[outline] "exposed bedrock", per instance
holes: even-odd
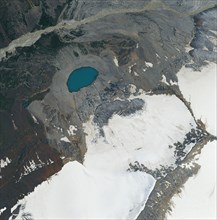
[[[141,110],[144,106],[144,102],[142,99],[134,98],[136,99],[121,101],[122,100],[117,100],[110,102],[104,103],[98,106],[95,111],[94,116],[94,121],[101,129],[104,125],[108,124],[108,120],[115,114],[117,114],[123,116],[127,116],[132,114],[139,110]]]
[[[217,22],[215,22],[217,19],[217,7],[213,7],[215,8],[210,9],[198,14],[198,15],[194,16],[195,30],[194,38],[193,39],[190,45],[193,49],[190,51],[190,55],[194,58],[195,64],[192,66],[197,67],[199,67],[204,64],[204,60],[205,61],[217,62]]]

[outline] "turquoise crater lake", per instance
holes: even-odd
[[[82,68],[75,69],[75,70],[71,72],[67,81],[67,85],[69,92],[77,92],[81,89],[90,85],[95,81],[98,75],[98,71],[95,68],[91,67],[80,67]]]

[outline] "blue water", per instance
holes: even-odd
[[[94,68],[90,67],[82,67],[72,71],[72,72],[69,77],[67,81],[67,85],[69,92],[77,92],[81,89],[90,85],[95,81],[98,75],[98,71]]]

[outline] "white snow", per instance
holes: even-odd
[[[19,204],[20,203],[17,204],[11,208],[11,213],[16,209]]]
[[[116,55],[113,60],[116,66],[118,67],[119,65],[118,66],[118,61],[116,57]]]
[[[161,82],[165,83],[167,85],[178,85],[178,83],[171,80],[170,80],[168,84],[168,82],[165,75],[162,75],[162,77]]]
[[[162,75],[161,83],[162,82],[166,84],[169,85],[169,83],[168,83],[165,75]]]
[[[63,137],[59,140],[70,143],[69,139],[65,136],[66,137]]]
[[[54,162],[54,160],[53,162],[50,158],[47,162],[47,165],[53,164]]]
[[[130,73],[132,72],[132,68],[137,64],[135,63],[131,65],[128,67],[129,74]]]
[[[200,156],[198,162],[201,166],[201,168],[196,176],[190,178],[185,185],[180,197],[178,196],[173,198],[174,207],[171,214],[166,218],[169,220],[176,220],[174,219],[180,220],[180,219],[184,220],[195,219],[199,220],[210,219],[217,219],[216,210],[216,171],[217,173],[216,164],[216,151],[217,143],[216,141],[210,142],[203,148]]]
[[[217,219],[216,212],[216,152],[217,142],[215,141],[204,146],[197,162],[202,166],[197,175],[189,179],[186,183],[180,197],[174,197],[172,201],[175,205],[170,216],[168,213],[168,219]],[[217,113],[216,100],[216,64],[210,64],[201,70],[201,72],[196,72],[183,67],[178,74],[179,86],[185,98],[189,101],[191,101],[191,105],[194,113],[197,119],[201,118],[206,124],[208,131],[216,135],[216,111]],[[189,168],[193,165],[191,164],[187,164]]]
[[[134,70],[134,75],[137,76],[139,76],[139,74],[135,71]]]
[[[36,151],[37,160],[38,158],[39,163],[43,164],[43,163],[39,157],[38,153]]]
[[[16,130],[18,129],[18,128],[15,123],[13,119],[12,118],[12,123],[15,131]]]
[[[53,124],[52,126],[58,130],[58,131],[63,132],[63,129],[62,128],[57,126]],[[47,121],[47,119],[44,120]],[[67,131],[68,131],[68,130],[67,129]]]
[[[99,136],[99,129],[93,122],[93,116],[83,125],[86,136],[87,151],[84,160],[83,165],[77,162],[68,162],[58,174],[53,176],[49,182],[44,182],[36,188],[34,192],[30,194],[18,203],[25,206],[16,218],[20,219],[23,213],[31,213],[35,219],[135,219],[143,208],[155,184],[155,179],[150,175],[144,172],[128,172],[129,164],[137,161],[152,169],[174,164],[174,149],[168,146],[178,141],[182,142],[187,132],[196,125],[191,115],[185,106],[176,96],[158,95],[149,96],[143,92],[138,96],[131,95],[130,99],[137,98],[142,98],[145,102],[144,109],[137,112],[133,115],[125,117],[115,115],[109,120],[108,125],[103,127],[105,137]]]
[[[36,164],[34,160],[28,161],[28,164],[25,165],[24,168],[24,172],[22,173],[21,174],[18,181],[19,182],[23,177],[24,176],[28,175],[32,172],[38,169],[43,167],[44,163],[43,162],[38,164]]]
[[[9,164],[11,163],[11,160],[7,157],[5,158],[0,160],[0,168],[4,168]]]
[[[25,166],[24,164],[24,172],[22,172],[17,182],[19,182],[24,176],[28,175],[36,170],[37,170],[43,167],[43,166],[52,164],[54,162],[50,159],[49,158],[47,162],[46,160],[46,163],[40,160],[40,159],[37,153],[36,154],[38,161],[39,162],[36,162],[33,160],[28,161],[26,164]]]
[[[5,207],[1,209],[0,210],[0,214],[4,212],[6,209],[6,207]]]
[[[152,68],[153,66],[154,65],[150,62],[146,62],[145,60],[145,65],[148,67]]]
[[[170,85],[178,85],[178,83],[174,81],[170,80]]]
[[[178,74],[178,83],[181,91],[186,99],[191,102],[191,106],[195,116],[197,119],[201,119],[206,125],[209,132],[217,136],[216,123],[216,111],[217,113],[216,105],[217,95],[216,97],[217,91],[216,92],[217,84],[217,64],[211,63],[202,69],[201,72],[191,70],[193,69],[183,67]]]
[[[75,135],[75,131],[77,131],[77,128],[75,126],[71,125],[69,126],[69,130],[67,130],[68,134],[71,135]]]
[[[128,85],[130,86],[130,90],[131,94],[137,93],[136,92],[136,86],[132,84]]]
[[[161,165],[166,166],[174,164],[175,160],[174,153],[174,149],[170,149],[168,145],[172,145],[178,141],[183,142],[186,133],[196,126],[192,117],[184,104],[174,96],[158,95],[150,96],[142,94],[143,95],[137,97],[143,98],[145,102],[145,107],[143,111],[141,111],[134,115],[126,117],[122,117],[118,115],[113,116],[113,118],[109,120],[109,124],[103,128],[105,134],[105,138],[99,136],[99,132],[96,126],[92,123],[91,119],[85,126],[85,133],[89,134],[86,138],[87,146],[87,151],[84,164],[94,170],[100,170],[110,172],[125,170],[129,167],[129,163],[133,163],[136,161],[143,164],[151,169],[160,168]],[[193,145],[189,145],[189,151]],[[133,95],[131,98],[135,98]]]
[[[156,53],[156,57],[159,58],[161,57]]]
[[[36,124],[39,124],[38,120],[36,118],[32,113],[31,115],[33,119]]]
[[[91,172],[81,164],[77,162],[68,162],[57,175],[53,176],[51,181],[47,182],[43,182],[40,186],[36,187],[35,192],[25,197],[25,200],[20,201],[19,204],[25,204],[25,209],[21,211],[17,219],[20,219],[23,213],[28,212],[32,213],[34,219],[114,219],[128,219],[136,216],[143,206],[156,181],[149,175],[141,172],[129,173],[119,173],[111,175],[107,173]]]

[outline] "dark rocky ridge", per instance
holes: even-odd
[[[82,160],[86,149],[85,144],[85,136],[82,126],[96,110],[100,106],[104,112],[107,102],[113,103],[118,98],[126,101],[130,94],[129,84],[135,84],[137,89],[150,90],[157,94],[166,92],[160,89],[162,75],[165,75],[168,80],[177,81],[176,72],[192,58],[185,52],[185,47],[192,39],[194,32],[194,22],[190,16],[179,16],[176,11],[182,10],[182,6],[174,5],[174,11],[162,10],[153,10],[141,12],[121,13],[107,16],[101,19],[82,25],[70,30],[64,28],[42,36],[34,45],[16,49],[15,55],[0,62],[0,148],[1,154],[0,159],[7,156],[14,161],[2,173],[3,178],[0,182],[0,191],[1,199],[0,208],[6,206],[8,211],[18,199],[34,189],[34,187],[60,169],[63,165],[60,154],[71,160]],[[72,70],[85,64],[92,66],[99,70],[100,74],[96,83],[76,94],[68,94],[65,81]],[[92,15],[103,8],[111,8],[115,6],[106,2],[98,8],[92,6],[89,2],[79,1],[79,5],[72,3],[66,7],[59,18],[75,18],[79,20]],[[17,183],[26,166],[31,160],[38,161],[36,153],[45,164],[50,159],[54,162],[32,172],[24,177]],[[68,134],[69,125],[76,126],[77,130],[73,136]],[[63,136],[67,136],[71,143],[65,144],[59,140]],[[39,124],[35,123],[27,109],[37,117]],[[200,0],[199,6],[192,10],[202,9],[206,4]],[[52,11],[60,4],[53,0],[53,6],[50,10]],[[137,7],[142,1],[126,3]],[[2,45],[7,45],[13,38],[1,41]],[[115,66],[113,59],[116,55],[119,66]],[[144,61],[153,63],[153,68],[148,67]],[[5,220],[10,215],[9,211],[3,213]],[[8,183],[7,179],[12,176],[16,176]],[[205,59],[204,55],[199,62],[200,65]],[[115,5],[121,8],[128,6],[124,5]],[[6,194],[12,191],[10,198]],[[31,30],[25,29],[21,34]],[[13,120],[16,125],[18,129],[13,126]],[[177,87],[176,93],[181,93]],[[107,114],[113,115],[113,110]],[[39,11],[37,17],[42,16]],[[18,190],[11,190],[16,186]],[[76,11],[72,7],[77,7]],[[100,122],[96,118],[96,123]]]

